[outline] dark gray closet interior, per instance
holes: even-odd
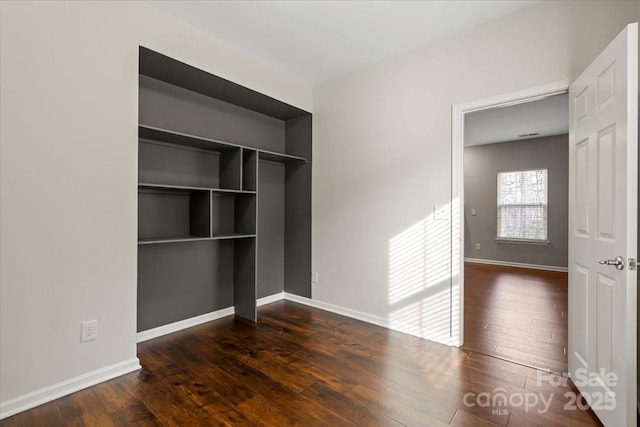
[[[141,46],[139,76],[138,292],[138,332],[233,306],[237,316],[257,321],[256,304],[259,298],[284,291],[307,297],[311,297],[311,114],[305,111],[145,48]]]

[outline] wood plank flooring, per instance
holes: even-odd
[[[536,370],[463,349],[453,348],[287,301],[280,301],[259,308],[259,323],[254,324],[229,317],[139,344],[138,351],[143,369],[81,391],[1,421],[0,426],[210,426],[432,426],[573,426],[600,425],[591,411],[565,410],[565,392],[575,390],[570,386],[557,388],[536,382]],[[500,387],[509,395],[532,393],[549,399],[549,411],[544,411],[541,404],[527,410],[516,402],[507,406],[486,407],[467,393],[491,392]]]
[[[568,299],[567,288],[568,284],[567,273],[469,263],[465,263],[465,301],[464,348],[562,374],[567,371],[567,315]]]

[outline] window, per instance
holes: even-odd
[[[498,173],[497,197],[497,239],[547,242],[547,169],[504,172]]]

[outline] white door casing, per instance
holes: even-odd
[[[605,49],[570,87],[569,182],[569,313],[568,358],[570,375],[605,426],[636,426],[637,388],[636,364],[637,324],[637,272],[629,269],[629,259],[637,257],[638,147],[638,23],[630,25]],[[598,264],[600,260],[614,259],[620,255],[625,263],[624,269],[618,270],[615,266]]]

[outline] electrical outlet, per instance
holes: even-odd
[[[481,250],[481,244],[477,243],[475,245],[475,249],[477,250]]]
[[[89,321],[85,321],[81,323],[81,342],[91,341],[92,340],[96,340],[98,336],[98,324],[97,320],[93,320]]]
[[[433,216],[434,220],[443,221],[448,220],[449,218],[450,212],[450,208],[449,207],[445,207],[438,209],[434,204],[433,209]]]
[[[471,216],[476,216],[477,214],[477,210],[472,208],[471,211]]]
[[[318,272],[313,271],[312,274],[311,280],[312,284],[318,284]]]

